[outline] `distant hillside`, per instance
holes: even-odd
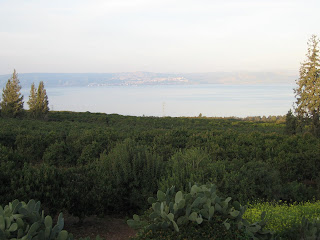
[[[46,87],[70,87],[93,86],[110,86],[133,85],[157,85],[202,84],[293,84],[298,77],[296,74],[285,72],[223,72],[201,73],[162,73],[140,72],[124,72],[122,73],[21,73],[18,75],[22,88],[27,87],[29,88],[32,82],[39,83],[39,81],[44,81]],[[10,75],[0,75],[0,88],[4,87]]]
[[[294,84],[296,79],[298,78],[298,74],[291,72],[280,71],[276,72],[224,72],[202,73],[192,73],[183,75],[192,82],[196,82],[202,84],[240,84],[238,85],[247,84],[253,85],[256,84]]]

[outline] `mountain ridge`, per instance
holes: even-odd
[[[22,87],[30,87],[33,81],[36,85],[41,81],[43,81],[46,87],[75,87],[98,86],[128,86],[132,85],[136,86],[141,85],[177,85],[212,84],[246,85],[267,84],[294,84],[299,75],[293,73],[284,71],[264,71],[258,72],[241,71],[237,72],[216,72],[194,73],[166,73],[144,72],[131,72],[109,73],[23,73],[17,74]],[[6,74],[4,75],[0,75],[0,88],[4,87],[11,74]]]

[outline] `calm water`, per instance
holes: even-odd
[[[291,108],[294,101],[293,85],[279,85],[275,86],[247,85],[189,85],[187,86],[122,86],[100,87],[55,88],[47,88],[47,94],[49,98],[49,106],[51,110],[63,110],[84,112],[85,111],[95,112],[114,113],[125,115],[146,116],[198,116],[201,112],[203,116],[239,116],[239,117],[263,115],[284,115]],[[25,102],[27,101],[29,94],[28,90],[21,91],[25,96]],[[25,108],[27,108],[27,104],[25,103]]]

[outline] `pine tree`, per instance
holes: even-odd
[[[3,116],[12,117],[16,117],[23,113],[23,96],[20,92],[21,89],[20,82],[17,75],[15,68],[14,71],[11,77],[8,81],[5,88],[3,90],[2,96],[2,100],[0,104],[1,106],[1,113]]]
[[[293,114],[291,110],[291,108],[286,115],[285,129],[285,133],[290,135],[295,134],[296,134],[297,123],[297,119],[296,118]]]
[[[35,88],[34,83],[31,86],[31,87],[28,104],[29,106],[29,110],[32,116],[38,118],[45,117],[49,110],[48,103],[49,105],[48,99],[44,85],[43,81],[40,81],[38,88],[38,89]]]
[[[40,81],[37,91],[36,111],[37,115],[37,116],[42,117],[46,116],[49,110],[49,104],[48,99],[44,85],[43,81]]]
[[[296,82],[298,86],[295,90],[296,98],[297,98],[296,105],[296,113],[300,116],[310,118],[312,119],[312,126],[315,134],[319,132],[320,101],[320,60],[318,44],[319,44],[319,39],[314,35],[308,40],[308,52],[306,55],[307,58],[305,62],[301,64],[300,71],[300,77]]]
[[[27,102],[29,106],[29,111],[34,118],[36,114],[36,110],[37,96],[37,91],[35,87],[34,83],[32,83],[29,97],[29,101]]]

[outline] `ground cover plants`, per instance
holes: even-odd
[[[293,239],[297,236],[304,234],[307,229],[307,225],[306,220],[308,220],[310,225],[314,221],[316,223],[320,223],[320,201],[297,203],[298,202],[290,203],[280,201],[278,202],[265,202],[255,203],[249,204],[248,208],[244,215],[245,220],[246,218],[250,223],[258,221],[262,212],[266,212],[266,228],[276,233],[279,237],[283,237],[283,239]],[[320,231],[319,227],[317,227],[317,231]]]

